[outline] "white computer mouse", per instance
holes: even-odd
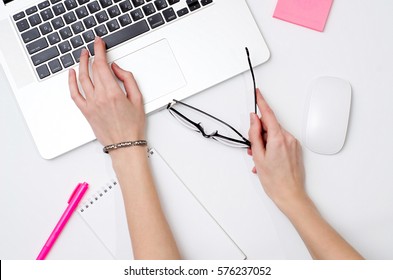
[[[351,106],[351,98],[352,92],[350,83],[348,81],[334,77],[320,77],[313,81],[309,89],[309,96],[305,119],[305,123],[303,133],[303,141],[306,147],[312,151],[321,154],[330,155],[338,153],[343,148],[346,138]]]

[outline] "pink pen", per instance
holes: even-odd
[[[68,201],[68,205],[62,216],[46,242],[36,260],[44,260],[62,231],[64,227],[68,221],[81,200],[83,196],[86,192],[88,188],[88,185],[85,181],[84,183],[79,183],[73,192],[69,200]]]

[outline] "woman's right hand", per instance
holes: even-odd
[[[260,119],[257,114],[251,113],[250,118],[250,124],[249,137],[251,144],[251,148],[248,152],[253,158],[255,165],[253,172],[257,174],[264,189],[267,194],[284,213],[290,209],[292,204],[308,198],[304,188],[304,184],[305,178],[301,147],[298,141],[291,134],[281,127],[273,112],[261,94],[257,89],[257,103],[262,116]]]

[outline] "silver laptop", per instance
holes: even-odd
[[[174,99],[184,99],[247,70],[248,66],[244,47],[250,48],[254,65],[258,65],[268,60],[270,54],[265,42],[254,20],[245,0],[37,0],[2,0],[0,4],[0,27],[1,33],[0,60],[39,152],[44,159],[51,159],[95,139],[94,135],[89,125],[71,99],[68,89],[68,69],[73,68],[78,69],[79,56],[82,48],[87,48],[94,56],[93,41],[95,36],[103,37],[108,49],[108,62],[116,61],[121,67],[133,72],[144,96],[145,108],[147,113],[160,109]]]

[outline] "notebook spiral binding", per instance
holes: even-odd
[[[104,197],[112,191],[117,187],[119,186],[118,182],[115,180],[111,180],[111,182],[106,184],[106,186],[102,187],[99,189],[79,205],[79,213],[83,213],[87,211],[96,203],[97,203]]]

